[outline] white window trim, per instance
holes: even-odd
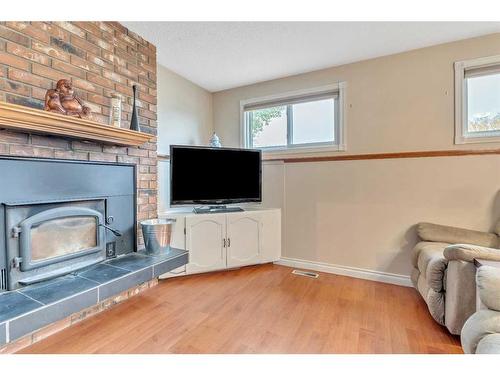
[[[492,56],[460,61],[454,62],[455,74],[455,144],[483,143],[500,142],[500,132],[488,132],[472,134],[467,131],[468,127],[467,108],[467,91],[466,82],[464,77],[466,69],[485,67],[491,65],[496,65],[500,64],[500,55]]]
[[[262,149],[263,153],[271,154],[276,156],[282,155],[306,153],[329,152],[346,151],[346,125],[345,94],[347,82],[339,82],[339,83],[313,88],[293,91],[261,97],[243,100],[240,101],[240,147],[248,147],[247,141],[249,136],[247,127],[245,121],[244,108],[249,105],[278,100],[283,100],[296,97],[325,93],[334,91],[338,91],[338,106],[339,110],[338,119],[338,142],[335,144],[318,144],[314,146],[310,145],[287,147],[266,148]]]

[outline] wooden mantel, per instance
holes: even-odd
[[[30,133],[39,133],[99,142],[104,143],[125,146],[139,146],[147,142],[155,136],[149,134],[115,127],[102,124],[94,121],[86,120],[49,112],[9,103],[0,102],[0,128],[7,128]]]

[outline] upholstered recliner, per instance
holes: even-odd
[[[474,313],[465,323],[462,330],[461,337],[462,346],[465,353],[480,354],[500,354],[500,268],[485,266],[478,268],[476,279],[480,299],[483,306],[480,310]]]
[[[476,268],[473,262],[474,258],[494,260],[500,261],[500,220],[496,226],[495,233],[488,233],[428,223],[418,223],[417,232],[421,241],[414,247],[412,261],[414,267],[411,277],[413,283],[424,299],[433,318],[441,325],[445,325],[452,334],[460,334],[463,324],[475,311],[476,290],[475,281]]]

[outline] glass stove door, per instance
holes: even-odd
[[[23,221],[20,225],[20,252],[22,259],[21,270],[24,271],[71,259],[102,250],[104,242],[103,223],[103,215],[99,212],[88,208],[78,207],[60,207],[47,210],[32,216]]]

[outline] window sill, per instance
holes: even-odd
[[[342,152],[346,150],[345,145],[329,145],[325,146],[317,146],[311,147],[303,146],[305,147],[284,148],[266,149],[262,149],[263,156],[264,160],[267,157],[271,158],[289,156],[297,156],[303,154],[305,155],[310,154],[318,153],[337,152]]]
[[[456,144],[464,144],[485,143],[491,143],[500,142],[500,135],[493,135],[489,136],[460,136],[456,138],[455,143]]]

